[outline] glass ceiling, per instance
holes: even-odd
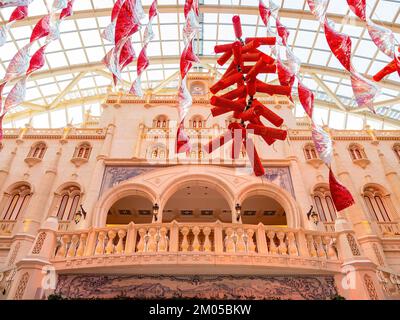
[[[11,111],[5,121],[5,127],[20,127],[29,122],[35,127],[62,127],[68,123],[77,124],[82,122],[85,111],[90,110],[93,116],[101,114],[99,104],[110,89],[111,75],[100,61],[112,46],[101,38],[101,32],[109,23],[113,0],[79,0],[74,3],[74,16],[62,22],[60,28],[61,38],[48,45],[45,66],[30,78],[25,103]],[[311,14],[305,0],[273,0],[281,6],[281,21],[290,31],[289,44],[302,63],[303,82],[315,92],[316,100],[315,121],[337,129],[361,129],[366,123],[377,129],[389,129],[400,128],[400,80],[396,72],[381,82],[382,92],[375,102],[378,116],[359,109],[354,101],[349,77],[338,61],[331,53],[319,24]],[[202,63],[192,70],[199,72],[217,71],[218,75],[225,70],[216,64],[213,48],[216,44],[230,42],[235,39],[231,24],[232,14],[240,14],[244,36],[265,36],[266,30],[258,14],[258,0],[200,0],[201,23],[202,29],[195,44]],[[183,10],[184,0],[158,0],[160,14],[154,22],[155,39],[149,44],[150,65],[142,78],[144,88],[158,88],[161,82],[167,89],[176,88],[179,56],[182,49],[181,32],[184,23]],[[353,42],[352,63],[359,72],[371,77],[391,60],[379,51],[372,42],[364,25],[349,9],[346,0],[331,0],[328,9],[328,16],[335,21],[339,30],[351,36]],[[8,34],[6,44],[0,48],[0,78],[4,74],[10,60],[17,51],[28,42],[33,26],[41,16],[47,14],[53,0],[36,0],[29,6],[29,18],[15,23]],[[396,39],[400,40],[400,0],[367,0],[368,14],[374,22],[390,28],[396,33]],[[126,90],[136,75],[134,62],[122,73]],[[142,45],[143,29],[133,36],[133,44],[137,55]],[[9,19],[12,8],[0,9],[0,25]],[[296,105],[296,116],[304,116],[301,106]],[[146,12],[152,0],[142,0]],[[276,76],[268,75],[267,82],[276,82]],[[38,49],[44,43],[40,40],[32,50]],[[6,95],[12,86],[8,86],[4,91]]]

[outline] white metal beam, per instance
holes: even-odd
[[[223,13],[232,14],[259,15],[259,10],[257,6],[229,5],[210,5],[201,5],[200,8],[201,13]],[[102,9],[90,10],[85,10],[75,11],[72,17],[67,18],[73,20],[97,17],[111,16],[111,8],[100,8]],[[315,18],[309,10],[300,10],[284,8],[281,8],[279,12],[281,17],[309,20],[315,20]],[[349,24],[360,27],[365,27],[365,23],[359,19],[349,17],[337,14],[328,13],[327,17],[337,23],[345,24]],[[159,5],[157,10],[161,13],[172,13],[183,12],[183,5]],[[34,16],[21,20],[17,21],[11,26],[14,27],[32,25],[44,16]],[[379,21],[375,20],[374,22],[388,28],[397,33],[400,33],[400,24],[383,21]],[[144,10],[147,12],[150,6],[144,6]],[[1,25],[5,23],[0,23]]]
[[[346,111],[348,108],[343,103],[331,90],[323,81],[322,79],[318,77],[315,73],[312,73],[311,76],[317,83],[327,94],[338,106],[340,109]]]

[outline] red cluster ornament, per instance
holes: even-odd
[[[291,88],[292,82],[289,78],[284,85],[270,85],[256,78],[259,74],[272,73],[277,73],[277,67],[276,60],[259,49],[262,45],[275,45],[276,37],[248,38],[243,43],[242,39],[242,29],[239,15],[232,18],[235,35],[237,40],[232,43],[215,46],[215,53],[223,53],[216,62],[220,65],[224,65],[233,57],[232,61],[221,79],[209,89],[215,95],[209,100],[212,107],[211,112],[214,117],[231,112],[237,121],[230,124],[226,133],[222,136],[210,141],[205,150],[209,153],[233,139],[231,155],[233,159],[238,157],[241,147],[245,147],[256,176],[264,175],[265,171],[249,134],[259,135],[269,146],[277,140],[285,140],[288,132],[279,128],[283,123],[283,119],[255,98],[256,93],[266,93],[270,95],[285,95],[291,99]],[[232,86],[237,87],[221,95],[215,94]],[[261,119],[266,119],[277,128],[265,126]]]

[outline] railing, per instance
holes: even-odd
[[[195,253],[208,255],[213,254],[270,256],[281,256],[311,258],[327,260],[338,260],[336,245],[336,233],[327,232],[307,231],[283,227],[265,226],[261,224],[256,225],[231,224],[218,222],[212,223],[179,223],[175,222],[170,223],[152,224],[132,224],[125,226],[116,226],[73,232],[57,232],[58,245],[55,251],[54,260],[65,260],[86,257],[162,253]]]
[[[12,232],[15,225],[16,221],[6,220],[0,220],[0,236],[7,236],[11,235]]]
[[[329,232],[335,232],[335,223],[333,222],[323,222],[323,224],[325,228],[326,231]]]
[[[398,222],[377,222],[377,224],[383,237],[387,237],[400,236],[400,226]]]
[[[58,226],[58,231],[68,231],[69,229],[70,221],[59,221]]]

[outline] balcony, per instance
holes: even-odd
[[[58,271],[86,270],[100,268],[107,273],[107,267],[117,267],[121,270],[126,269],[132,271],[135,265],[145,272],[151,270],[151,265],[169,267],[171,271],[176,273],[176,267],[189,266],[189,271],[209,272],[204,266],[223,268],[229,265],[232,272],[241,268],[251,266],[253,271],[259,268],[260,272],[267,272],[265,267],[275,270],[279,269],[281,273],[286,271],[280,268],[310,273],[339,272],[341,263],[337,253],[336,243],[337,237],[334,232],[324,232],[308,231],[276,226],[234,224],[217,222],[209,223],[179,223],[175,221],[169,223],[137,224],[99,228],[74,232],[57,232],[57,243],[52,260],[53,264]]]
[[[0,236],[11,236],[13,229],[16,223],[16,221],[14,220],[0,220]]]
[[[400,237],[400,226],[398,222],[377,222],[379,229],[383,238],[398,237]]]

